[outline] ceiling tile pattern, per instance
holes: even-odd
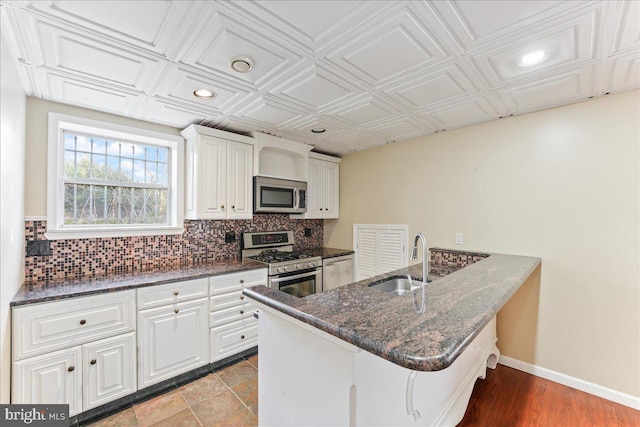
[[[194,123],[239,132],[261,131],[314,145],[318,151],[341,154],[508,116],[540,110],[640,87],[640,1],[632,1],[358,1],[84,1],[0,0],[1,27],[15,54],[25,90],[32,96],[182,128]],[[245,75],[231,70],[230,59],[236,56],[250,57],[255,67]],[[523,55],[537,49],[546,51],[545,61],[527,68],[518,64]],[[218,95],[209,101],[193,97],[194,89],[210,88]],[[311,133],[314,128],[326,128],[324,134]]]

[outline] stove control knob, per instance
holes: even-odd
[[[284,267],[277,267],[277,272],[280,273],[284,272],[285,271]]]
[[[309,262],[308,265],[310,267],[315,267],[317,266],[317,262],[315,261],[311,261],[313,262]]]
[[[289,271],[289,267],[287,266],[282,266],[284,267],[280,267],[282,268],[284,272],[288,272]]]
[[[299,270],[300,269],[302,269],[302,265],[301,264],[297,264],[296,263],[295,268]]]

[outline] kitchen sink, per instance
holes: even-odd
[[[378,290],[396,295],[404,295],[410,292],[415,289],[419,289],[419,286],[412,285],[412,282],[405,276],[396,276],[389,278],[382,280],[384,281],[374,282],[368,286]],[[421,282],[417,280],[414,280],[413,283],[419,284]]]

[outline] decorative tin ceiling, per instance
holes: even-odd
[[[32,96],[181,128],[193,123],[239,132],[261,131],[314,145],[321,151],[339,154],[507,116],[539,110],[640,87],[640,1],[236,1],[39,1],[1,1],[2,30],[15,51],[26,91]],[[232,57],[248,57],[254,67],[249,73],[238,73],[230,67]],[[524,67],[522,56],[537,51],[543,56],[543,62]],[[194,97],[193,91],[202,88],[213,90],[217,96],[208,100]],[[325,133],[311,133],[316,128],[325,128]]]

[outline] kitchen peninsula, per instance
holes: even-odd
[[[420,291],[397,297],[370,286],[388,277],[409,275],[421,281],[421,264],[416,265],[304,298],[299,298],[262,286],[244,289],[244,293],[260,307],[259,340],[261,369],[259,373],[260,425],[454,425],[462,419],[476,379],[484,377],[487,365],[494,368],[500,354],[496,346],[496,314],[539,265],[540,258],[493,254],[482,260],[442,277],[433,277],[426,291],[426,311],[420,314],[415,307],[420,304]]]

